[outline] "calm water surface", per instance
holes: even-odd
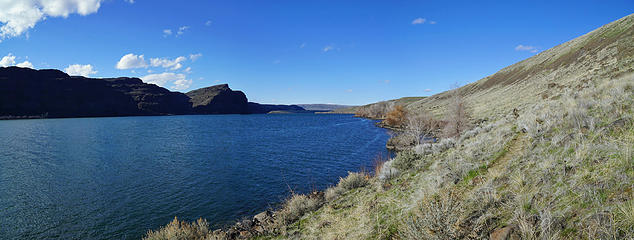
[[[307,192],[313,189],[322,189],[337,182],[338,178],[363,167],[370,168],[374,157],[385,153],[386,131],[374,126],[374,121],[343,115],[296,114],[292,115],[223,115],[99,118],[0,121],[0,239],[139,239],[149,229],[155,229],[166,224],[176,216],[191,221],[203,216],[216,228],[274,206],[289,194],[289,186],[298,192]]]

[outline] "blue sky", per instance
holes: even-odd
[[[455,83],[465,84],[494,73],[502,68],[581,35],[634,12],[634,1],[502,1],[498,2],[474,1],[208,1],[86,0],[80,5],[70,0],[11,0],[0,3],[0,65],[32,66],[37,69],[52,68],[93,77],[110,77],[125,76],[136,77],[176,90],[185,91],[226,82],[231,88],[244,91],[250,101],[265,103],[318,103],[363,104],[406,96],[425,96],[444,91]]]

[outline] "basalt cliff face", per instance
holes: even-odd
[[[247,97],[242,91],[234,91],[229,88],[228,83],[214,86],[198,89],[189,92],[185,94],[190,97],[190,102],[192,103],[193,111],[199,114],[244,114],[249,113]]]
[[[58,70],[38,70],[16,67],[0,67],[0,119],[34,118],[96,117],[200,114],[233,114],[268,113],[260,108],[251,107],[244,92],[231,90],[227,84],[213,86],[192,91],[187,93],[173,92],[153,84],[144,83],[141,79],[124,77],[120,78],[90,78],[71,76]]]

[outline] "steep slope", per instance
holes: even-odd
[[[490,115],[506,113],[514,108],[520,108],[525,105],[548,99],[556,99],[565,91],[577,91],[588,87],[588,82],[603,79],[615,78],[634,71],[634,30],[634,13],[601,27],[589,33],[540,53],[530,58],[505,68],[494,74],[478,81],[464,86],[457,90],[464,98],[471,108],[475,118],[483,119]],[[410,111],[424,110],[430,111],[438,115],[442,115],[449,100],[450,92],[446,92],[406,105]]]

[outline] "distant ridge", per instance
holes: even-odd
[[[354,106],[348,105],[328,104],[295,104],[307,110],[312,111],[322,112],[323,111],[331,111],[339,109],[352,107]]]

